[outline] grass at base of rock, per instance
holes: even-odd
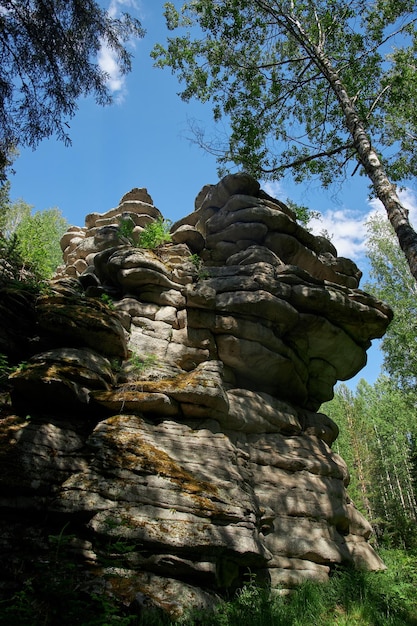
[[[289,595],[279,596],[271,600],[268,592],[258,588],[250,582],[238,594],[236,599],[223,605],[212,615],[194,613],[178,623],[184,626],[310,626],[314,624],[325,626],[417,626],[417,597],[415,591],[417,587],[417,555],[400,550],[386,550],[381,555],[388,566],[388,570],[384,572],[370,573],[355,571],[340,571],[335,573],[327,584],[305,583]],[[144,626],[174,625],[171,621],[149,622],[145,618],[138,623]]]
[[[10,599],[0,601],[0,626],[38,626],[60,624],[64,626],[78,624],[85,626],[175,626],[310,626],[314,624],[325,626],[417,626],[417,553],[400,550],[385,550],[381,555],[388,567],[386,572],[370,573],[354,571],[336,571],[328,584],[306,583],[288,595],[278,596],[271,600],[269,592],[255,585],[251,578],[232,601],[222,603],[214,613],[193,611],[176,622],[157,610],[142,612],[140,608],[120,607],[105,595],[89,596],[83,594],[79,587],[74,564],[66,561],[63,552],[43,576],[29,579],[22,585],[22,589]]]

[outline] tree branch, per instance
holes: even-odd
[[[267,169],[261,168],[261,171],[266,174],[270,174],[276,172],[280,170],[296,167],[320,158],[325,158],[339,154],[344,151],[350,148],[354,147],[353,141],[342,146],[340,146],[331,150],[328,150],[301,158],[294,161],[290,163],[283,164],[277,167],[271,169]]]
[[[391,85],[387,85],[377,96],[369,109],[366,119],[368,120],[378,102],[385,92],[389,89],[390,89]]]

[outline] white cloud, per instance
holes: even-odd
[[[122,102],[126,94],[126,77],[121,74],[117,59],[115,52],[102,41],[98,56],[98,63],[100,68],[107,76],[107,85],[111,93],[116,96],[116,100],[118,103]],[[130,8],[138,11],[138,3],[134,0],[111,0],[107,11],[110,17],[114,19],[118,17],[122,9]],[[134,46],[133,41],[128,44]]]
[[[279,198],[283,196],[284,195],[283,188],[282,184],[278,181],[267,181],[265,182],[261,182],[261,186],[264,191],[273,198]]]
[[[116,18],[120,12],[121,9],[126,9],[130,8],[138,11],[138,2],[135,0],[111,0],[108,10],[110,17]]]
[[[107,85],[109,89],[113,94],[119,92],[119,96],[123,93],[125,85],[125,77],[121,75],[120,69],[118,65],[117,58],[113,50],[108,47],[103,41],[98,54],[98,63],[100,68],[107,76]]]
[[[332,242],[336,248],[339,256],[347,257],[355,260],[362,256],[365,252],[366,222],[368,215],[358,215],[356,211],[346,208],[341,209],[330,209],[321,214],[321,218],[311,220],[309,226],[314,234],[320,234],[324,231],[329,235]]]
[[[405,207],[409,210],[409,219],[412,224],[415,225],[417,224],[417,197],[415,191],[407,188],[399,192],[399,196],[401,201]]]
[[[336,247],[339,256],[344,256],[352,259],[356,261],[366,253],[366,242],[367,232],[366,223],[374,212],[380,212],[385,218],[386,213],[385,209],[379,199],[373,199],[366,202],[370,209],[361,214],[354,210],[346,208],[336,210],[331,209],[323,213],[321,219],[317,220],[312,220],[309,225],[315,235],[324,230],[328,232],[331,237],[332,242]],[[403,205],[408,209],[410,222],[416,224],[417,222],[417,197],[413,190],[407,188],[397,193]]]
[[[398,194],[400,200],[403,205],[409,212],[409,219],[411,223],[415,226],[417,223],[417,197],[415,191],[406,187],[405,189],[399,191]],[[371,213],[377,212],[385,215],[386,213],[385,209],[379,199],[373,199],[368,202],[372,208]]]

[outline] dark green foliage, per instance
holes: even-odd
[[[302,205],[299,205],[293,202],[289,198],[286,201],[287,206],[295,213],[297,220],[301,223],[303,227],[309,230],[308,223],[313,219],[320,219],[320,213],[316,211],[313,211]]]
[[[50,564],[50,568],[38,568],[37,574],[24,582],[21,591],[17,592],[8,600],[0,601],[0,626],[37,626],[61,624],[67,626],[94,626],[115,625],[126,626],[137,623],[136,617],[125,615],[123,609],[105,595],[88,595],[80,592],[77,567],[68,562]]]
[[[0,256],[3,269],[1,273],[1,280],[8,278],[16,282],[24,281],[28,284],[33,281],[38,282],[51,278],[58,265],[62,262],[62,252],[60,246],[60,240],[69,225],[58,209],[50,209],[32,214],[31,207],[22,201],[9,204],[0,216],[1,221],[0,244]]]
[[[279,596],[271,600],[267,591],[251,582],[239,592],[234,601],[221,605],[212,615],[204,614],[193,615],[183,623],[189,626],[309,626],[316,624],[323,626],[411,626],[417,624],[417,604],[413,588],[417,581],[417,569],[413,556],[401,551],[383,553],[387,556],[390,568],[387,572],[369,573],[354,571],[337,571],[328,584],[321,584],[307,582],[295,590],[288,596]]]
[[[105,293],[102,293],[100,297],[101,302],[102,302],[108,306],[111,310],[115,310],[115,306],[112,297]]]
[[[417,362],[416,289],[414,280],[409,275],[403,255],[388,224],[380,215],[376,214],[368,222],[369,236],[367,243],[367,254],[371,264],[371,278],[365,289],[393,307],[394,317],[380,345],[384,356],[383,368],[389,376],[381,375],[373,386],[361,380],[354,394],[343,385],[338,387],[333,401],[322,408],[340,426],[340,436],[333,446],[347,462],[351,477],[349,492],[356,505],[373,525],[378,543],[395,547],[415,547],[417,543],[417,464],[416,449],[417,435],[416,380]]]
[[[380,0],[369,3],[359,0],[309,0],[293,2],[274,0],[233,0],[222,2],[207,0],[193,0],[184,4],[179,11],[173,3],[165,3],[168,30],[179,30],[177,37],[169,37],[166,48],[157,43],[152,54],[158,67],[169,67],[186,86],[180,94],[185,101],[195,98],[203,102],[212,101],[214,120],[225,119],[229,131],[223,142],[217,137],[207,141],[201,128],[195,129],[194,136],[197,143],[217,156],[221,169],[234,165],[260,179],[280,179],[289,172],[297,183],[314,176],[325,188],[344,179],[349,169],[367,176],[374,192],[384,206],[407,260],[411,274],[417,282],[417,236],[392,182],[404,181],[417,175],[417,118],[415,114],[417,94],[417,76],[415,57],[417,47],[416,0],[408,3]],[[399,113],[403,106],[407,116]]]
[[[197,271],[197,278],[198,280],[202,280],[209,277],[209,273],[208,273],[207,269],[204,268],[204,263],[201,257],[197,254],[192,254],[189,258],[190,262],[193,264]]]
[[[62,263],[62,252],[60,246],[60,239],[68,227],[68,223],[59,210],[55,208],[42,211],[38,211],[23,218],[16,228],[15,233],[17,240],[17,248],[25,264],[41,279],[48,279],[52,277],[58,265]]]
[[[14,233],[9,240],[5,238],[0,234],[0,262],[3,270],[1,280],[4,280],[4,276],[3,272],[6,272],[8,277],[18,282],[21,278],[22,269],[24,265],[24,261],[18,248],[18,242],[17,237]]]
[[[0,190],[0,283],[11,280],[17,283],[25,283],[26,288],[31,288],[35,285],[52,277],[58,265],[62,264],[62,253],[60,245],[60,239],[70,225],[62,215],[59,209],[54,208],[32,213],[32,207],[22,200],[11,201],[9,195],[9,182]]]
[[[160,245],[171,241],[170,229],[171,225],[171,221],[160,217],[148,223],[141,232],[139,236],[135,236],[134,232],[135,224],[133,220],[129,217],[127,218],[120,218],[119,225],[118,234],[121,239],[127,239],[131,245],[143,248],[154,249]]]
[[[107,77],[98,64],[97,56],[102,44],[111,49],[117,59],[122,74],[129,72],[131,67],[131,55],[123,45],[132,37],[143,37],[143,32],[139,22],[126,14],[117,20],[94,0],[0,0],[0,173],[4,173],[14,147],[19,145],[35,147],[43,138],[56,134],[59,139],[69,144],[68,123],[77,109],[77,98],[92,95],[99,105],[109,104],[112,99],[107,83]]]

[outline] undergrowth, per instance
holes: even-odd
[[[252,579],[238,592],[234,600],[220,604],[214,612],[193,611],[176,622],[157,611],[140,614],[140,609],[119,607],[105,596],[88,596],[82,593],[75,565],[58,557],[41,576],[32,576],[10,600],[0,602],[0,626],[18,625],[23,626],[80,624],[84,626],[103,626],[115,624],[122,626],[310,626],[318,624],[324,626],[417,626],[417,576],[416,553],[410,553],[400,550],[387,550],[381,555],[389,568],[385,572],[367,573],[356,571],[337,571],[327,584],[306,583],[287,596],[278,596],[272,599],[267,591],[256,586]]]
[[[369,573],[358,571],[340,571],[335,573],[327,584],[321,584],[306,582],[288,596],[278,596],[271,600],[269,593],[250,582],[240,591],[234,601],[222,605],[212,614],[191,614],[182,620],[182,626],[310,626],[318,624],[324,626],[417,626],[417,600],[415,592],[417,581],[417,572],[416,555],[398,551],[386,551],[382,556],[389,568],[385,572]],[[174,623],[167,621],[153,622],[153,626]],[[141,624],[147,624],[146,619]]]

